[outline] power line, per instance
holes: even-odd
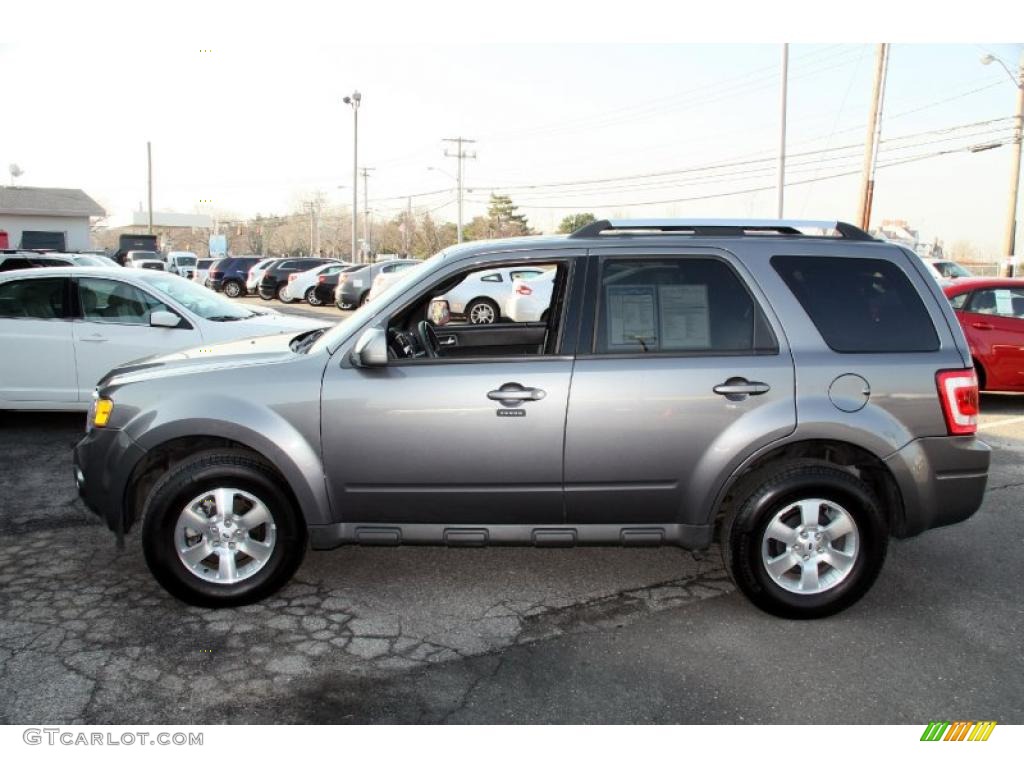
[[[688,197],[661,200],[590,204],[595,208],[622,208],[673,204],[735,196],[773,190],[775,185],[763,186]],[[974,145],[952,149],[942,150],[923,155],[882,163],[877,167],[882,168],[892,167],[925,160],[956,153],[973,151]],[[800,180],[789,182],[789,186],[812,183],[817,180],[827,180],[860,174],[860,169],[849,170],[813,179]],[[524,202],[520,207],[528,209],[547,209],[562,210],[580,207],[577,205],[532,205]],[[993,144],[990,148],[1005,145],[1011,141],[1001,141]]]

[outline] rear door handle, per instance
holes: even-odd
[[[770,386],[763,382],[749,381],[741,377],[734,377],[729,379],[725,382],[714,387],[712,392],[732,398],[737,396],[742,397],[749,395],[758,395],[766,393],[770,390]]]
[[[93,334],[93,335],[81,338],[80,340],[84,342],[95,343],[102,343],[108,341],[108,338],[102,336],[98,334]]]
[[[982,322],[972,322],[971,325],[974,328],[980,330],[993,330],[994,326],[991,324],[986,322]]]
[[[525,387],[517,383],[506,383],[496,390],[491,391],[487,393],[488,399],[505,403],[507,402],[512,403],[526,401],[538,401],[546,397],[546,392],[540,389]]]
[[[439,345],[444,347],[457,345],[458,341],[456,336],[439,336]]]

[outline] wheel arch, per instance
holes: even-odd
[[[254,426],[245,425],[242,420],[186,419],[165,422],[149,429],[137,438],[138,444],[145,452],[132,469],[125,486],[122,506],[126,531],[136,522],[144,501],[156,480],[172,466],[199,452],[218,448],[244,451],[274,469],[282,481],[285,490],[300,511],[307,525],[325,524],[332,520],[318,447],[310,444],[294,427],[279,418],[270,426],[253,421]]]
[[[810,459],[824,462],[850,473],[868,484],[884,506],[890,530],[896,536],[904,527],[904,499],[896,478],[881,457],[869,450],[853,443],[841,440],[825,438],[804,438],[776,444],[750,457],[722,483],[717,495],[712,521],[716,538],[723,521],[728,515],[737,499],[733,496],[752,475],[774,465],[801,459]]]

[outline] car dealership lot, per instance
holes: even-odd
[[[733,591],[714,550],[701,561],[678,549],[522,549],[354,548],[310,553],[296,579],[282,593],[256,606],[218,611],[190,608],[169,597],[148,577],[135,530],[121,553],[112,536],[77,500],[69,469],[69,450],[83,430],[81,415],[3,414],[0,423],[0,460],[6,470],[0,483],[0,722],[120,722],[615,721],[916,722],[936,715],[1018,721],[1024,716],[1024,678],[1019,661],[1019,639],[1024,626],[1018,591],[1023,577],[1020,491],[1024,486],[1024,399],[986,394],[983,434],[997,448],[985,506],[970,522],[893,545],[878,585],[864,601],[842,615],[816,622],[785,622],[760,613]]]
[[[1024,684],[1018,642],[1024,627],[1019,592],[1024,570],[1020,521],[1024,474],[1024,396],[984,395],[981,433],[996,449],[983,510],[966,523],[894,544],[877,586],[863,601],[841,615],[815,622],[786,622],[760,613],[733,591],[714,549],[701,560],[679,549],[526,549],[354,548],[311,553],[289,587],[259,605],[219,611],[190,608],[168,596],[148,575],[135,529],[119,552],[110,533],[77,501],[69,455],[85,424],[82,415],[0,413],[0,683],[0,722],[744,722],[917,722],[942,717],[1019,722],[1024,716]],[[289,312],[341,319],[347,312],[245,299]]]

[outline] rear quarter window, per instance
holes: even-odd
[[[800,303],[829,347],[839,353],[883,353],[936,351],[939,347],[939,340],[927,310],[918,293],[903,271],[894,263],[881,259],[810,256],[774,256],[770,262]]]

